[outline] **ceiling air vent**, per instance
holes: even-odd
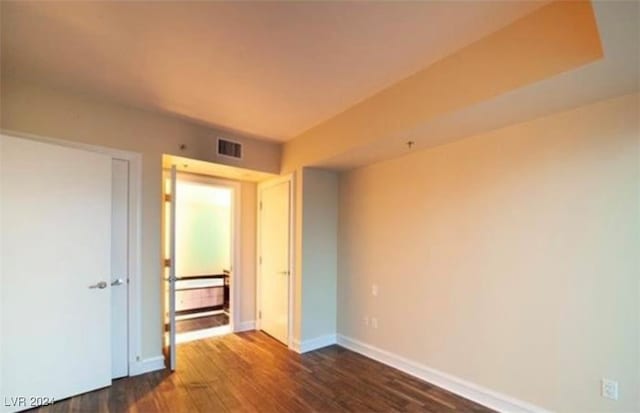
[[[226,139],[218,138],[217,143],[217,154],[221,156],[228,157],[236,159],[242,159],[242,144],[232,141]]]

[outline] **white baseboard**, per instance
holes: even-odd
[[[236,332],[252,331],[256,329],[256,322],[253,320],[249,321],[240,322],[235,326],[234,331],[234,332],[238,333]]]
[[[301,341],[294,339],[290,348],[300,354],[315,350],[332,345],[337,343],[335,334],[331,334],[323,336],[312,339]]]
[[[349,337],[337,335],[337,344],[348,349],[395,368],[413,376],[443,388],[451,392],[500,412],[511,413],[549,413],[549,411],[531,404],[502,394],[429,367]]]
[[[152,357],[137,361],[130,364],[129,375],[131,376],[135,376],[151,372],[160,370],[165,369],[165,361],[164,356],[163,355]]]

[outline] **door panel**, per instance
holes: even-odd
[[[42,396],[61,399],[111,384],[110,258],[111,226],[111,158],[101,154],[24,139],[0,136],[0,282],[2,286],[0,301],[0,328],[2,336],[0,347],[1,396],[3,401],[18,397]],[[1,404],[4,411],[22,410],[32,406],[18,402]],[[89,288],[101,282],[104,288]]]
[[[167,296],[166,307],[167,341],[166,339],[168,362],[168,367],[173,371],[177,368],[176,360],[176,276],[176,203],[179,195],[177,192],[177,170],[174,164],[169,172],[168,191],[170,195],[170,200],[165,207],[168,213],[167,238],[168,242],[167,245],[170,264],[167,270],[168,275],[166,279],[167,285],[166,292]]]
[[[112,269],[110,281],[112,289],[111,296],[111,318],[112,332],[111,336],[112,362],[112,378],[128,376],[128,260],[128,184],[129,162],[124,160],[114,159],[112,163],[112,230],[111,249]]]
[[[261,189],[260,243],[261,253],[261,279],[260,283],[261,329],[273,337],[286,344],[288,340],[289,322],[289,296],[290,256],[289,252],[290,244],[290,181],[285,181]]]

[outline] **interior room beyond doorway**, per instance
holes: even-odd
[[[163,228],[165,269],[164,284],[165,355],[174,369],[176,363],[174,344],[235,332],[256,329],[256,249],[257,183],[274,177],[270,174],[220,164],[166,155],[163,157],[164,179],[164,211]],[[172,188],[171,169],[175,166],[175,188]],[[175,202],[175,226],[172,221],[172,211]],[[171,251],[172,237],[175,245],[173,255]],[[173,294],[174,311],[170,309]]]

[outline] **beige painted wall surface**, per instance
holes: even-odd
[[[639,98],[636,93],[477,136],[342,174],[340,181],[338,332],[496,391],[550,409],[566,412],[611,411],[640,411],[640,247]],[[604,376],[620,382],[620,399],[616,402],[599,397],[599,381]],[[365,315],[379,318],[379,329],[366,328],[362,320]],[[379,284],[379,296],[371,296],[371,284]]]
[[[338,177],[335,172],[309,168],[303,168],[302,201],[302,220],[301,235],[302,245],[300,253],[301,259],[301,332],[300,336],[301,341],[314,339],[328,335],[334,335],[336,331],[337,289],[337,253],[338,209]]]
[[[122,106],[27,83],[14,79],[2,78],[0,104],[0,124],[3,129],[53,138],[86,143],[139,152],[143,155],[142,201],[142,358],[153,357],[161,354],[161,224],[161,194],[162,154],[167,153],[201,160],[227,162],[215,158],[215,138],[220,132],[174,118]],[[236,138],[246,143],[245,156],[240,166],[268,172],[279,171],[279,145],[260,141]],[[253,304],[244,303],[242,320],[254,319],[250,316],[243,312],[252,309]],[[187,144],[187,150],[179,151],[180,144]],[[249,215],[248,206],[244,205],[243,212]]]

